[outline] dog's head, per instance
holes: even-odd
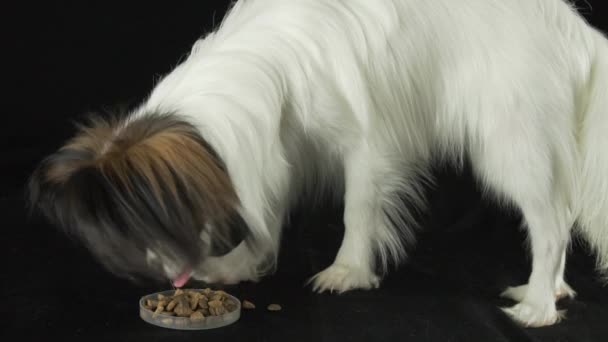
[[[77,135],[63,147],[43,161],[32,176],[29,185],[29,196],[33,209],[39,209],[53,223],[84,244],[102,264],[117,275],[133,279],[149,278],[164,279],[169,278],[180,288],[195,270],[213,273],[205,264],[206,259],[218,260],[239,245],[243,248],[250,230],[239,212],[239,201],[227,171],[221,160],[193,125],[173,114],[150,114],[127,120],[92,119],[88,125],[81,126]],[[203,274],[207,278],[220,279],[212,274]],[[237,278],[246,276],[232,275]]]

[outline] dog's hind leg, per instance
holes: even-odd
[[[568,294],[572,291],[567,287],[560,288],[558,280],[563,281],[563,270],[565,262],[565,253],[569,241],[571,225],[569,223],[567,200],[567,192],[560,185],[560,173],[556,171],[555,151],[544,139],[545,133],[528,126],[522,128],[510,117],[497,117],[506,120],[502,130],[496,130],[495,134],[487,135],[471,151],[471,158],[477,174],[486,186],[517,206],[522,212],[528,232],[532,258],[532,271],[526,288],[509,291],[521,302],[503,310],[516,321],[526,326],[533,327],[552,325],[559,321],[563,314],[556,310],[555,297],[562,290]]]
[[[573,298],[576,296],[576,292],[567,284],[564,278],[565,267],[566,251],[563,252],[561,261],[559,270],[558,270],[555,282],[555,286],[557,290],[554,294],[556,301],[564,298]],[[528,284],[518,285],[520,286],[509,287],[504,291],[499,296],[506,298],[519,302],[523,301],[525,297],[528,290]]]

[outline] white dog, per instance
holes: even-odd
[[[192,277],[203,281],[229,283],[257,279],[274,268],[285,214],[305,194],[329,191],[345,199],[345,236],[334,263],[311,279],[316,291],[377,288],[387,265],[405,260],[407,243],[414,243],[414,221],[398,197],[405,196],[420,207],[425,205],[419,184],[428,178],[427,166],[434,161],[447,161],[458,167],[469,159],[480,182],[493,194],[522,211],[529,234],[533,259],[529,284],[507,289],[504,294],[520,303],[504,310],[515,320],[529,326],[552,325],[561,318],[554,303],[557,297],[575,295],[564,280],[565,252],[575,226],[597,254],[599,269],[608,269],[608,40],[588,25],[569,3],[559,0],[244,0],[236,2],[218,29],[195,43],[189,57],[159,82],[139,108],[116,120],[93,119],[75,138],[41,164],[30,184],[31,199],[57,224],[82,240],[109,269],[123,276],[148,275],[171,278],[179,288]]]

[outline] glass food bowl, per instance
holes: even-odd
[[[172,296],[175,290],[168,290],[151,294],[144,296],[139,300],[140,316],[143,320],[150,324],[165,328],[181,330],[200,330],[220,328],[234,323],[239,320],[241,313],[241,302],[235,297],[229,294],[225,294],[226,298],[231,300],[237,305],[234,310],[219,316],[208,316],[201,320],[194,320],[189,317],[180,317],[161,314],[156,314],[145,306],[146,300],[157,300],[159,294],[165,296]],[[193,291],[202,292],[204,289],[187,289],[184,291]]]

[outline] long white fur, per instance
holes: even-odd
[[[399,199],[402,195],[419,208],[425,207],[420,183],[430,179],[426,168],[432,161],[447,161],[458,167],[468,157],[483,187],[506,203],[522,210],[530,235],[534,267],[527,286],[508,289],[504,294],[521,302],[505,311],[516,320],[529,326],[551,325],[559,320],[554,295],[574,295],[563,279],[565,253],[575,221],[598,255],[600,269],[608,269],[608,40],[588,25],[569,3],[559,0],[245,0],[236,2],[218,29],[196,42],[188,58],[162,79],[134,116],[159,108],[187,114],[224,160],[242,204],[242,212],[261,243],[253,251],[243,244],[227,257],[215,260],[194,276],[206,280],[232,282],[259,277],[256,268],[269,256],[276,259],[285,213],[305,193],[331,191],[345,198],[345,236],[334,264],[313,278],[315,289],[342,291],[379,286],[375,265],[385,271],[389,263],[405,259],[405,244],[414,242],[414,221]]]

